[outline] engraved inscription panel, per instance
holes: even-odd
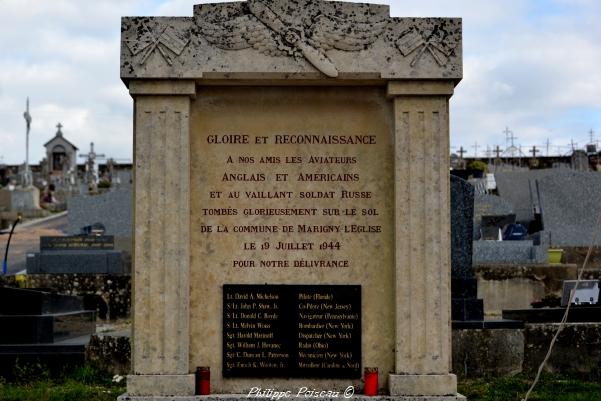
[[[394,294],[393,165],[394,146],[392,104],[386,100],[384,87],[299,87],[292,90],[276,87],[222,87],[202,86],[191,110],[190,241],[190,360],[191,366],[209,366],[219,372],[223,372],[222,289],[226,284],[347,285],[361,284],[364,301],[362,307],[362,366],[378,366],[383,371],[394,370]],[[210,377],[215,388],[241,392],[245,385],[257,385],[249,379],[230,381],[217,374]],[[341,379],[331,384],[343,386],[346,382]]]
[[[361,287],[354,285],[223,285],[223,377],[302,377],[357,378],[361,376]]]
[[[94,235],[88,236],[79,235],[75,236],[40,236],[40,250],[44,251],[53,250],[114,250],[114,236],[105,236],[107,235],[99,236]]]

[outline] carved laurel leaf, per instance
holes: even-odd
[[[334,48],[347,51],[357,51],[365,49],[369,45],[377,40],[384,30],[388,22],[387,20],[376,20],[372,22],[357,22],[335,16],[319,14],[310,29],[311,33],[309,39],[312,44],[326,50]]]
[[[221,49],[230,50],[238,50],[252,47],[264,54],[274,56],[278,56],[288,54],[282,50],[282,46],[276,34],[270,30],[253,15],[247,14],[229,20],[216,22],[203,21],[199,28],[205,39],[210,43]]]

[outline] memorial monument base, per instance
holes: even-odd
[[[391,374],[389,377],[389,388],[390,394],[394,396],[407,395],[422,395],[426,394],[436,396],[444,396],[456,394],[457,386],[457,380],[455,374],[435,374],[431,375],[407,374],[398,374],[400,375]]]
[[[186,395],[195,394],[195,378],[194,374],[170,375],[127,375],[127,390],[129,395],[122,395],[117,400],[121,400],[186,400],[195,398]],[[173,396],[154,396],[151,394],[170,394]]]
[[[250,398],[245,394],[219,394],[204,396],[131,396],[126,393],[117,398],[118,401],[246,401]],[[354,395],[350,398],[346,398],[342,395],[338,398],[310,398],[315,401],[331,401],[339,399],[343,400],[347,399],[365,401],[465,401],[466,397],[462,395],[458,394],[454,396],[394,396],[386,395],[376,396]],[[292,396],[284,399],[296,401],[307,400],[303,397]]]

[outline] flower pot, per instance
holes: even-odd
[[[563,249],[549,249],[548,252],[548,260],[549,264],[560,264],[561,262],[562,257],[563,253]]]

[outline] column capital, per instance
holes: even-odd
[[[404,96],[447,96],[449,97],[453,95],[454,89],[456,82],[453,80],[405,80],[401,81],[389,81],[387,85],[387,97]]]
[[[194,80],[131,80],[128,86],[131,97],[149,95],[154,95],[189,96],[190,98],[194,98],[196,94],[196,85]]]

